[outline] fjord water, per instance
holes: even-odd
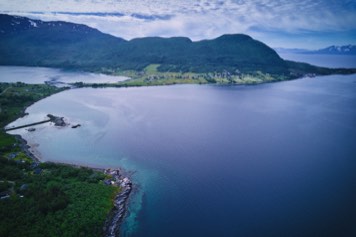
[[[85,72],[64,70],[54,68],[36,67],[12,66],[0,66],[0,82],[7,82],[12,83],[21,82],[29,84],[42,84],[46,82],[50,82],[59,85],[69,83],[81,82],[94,83],[114,83],[128,79],[125,77],[112,76],[101,74],[89,73]]]
[[[81,123],[81,127],[77,129],[40,125],[34,133],[23,130],[13,131],[23,136],[43,160],[55,161],[101,167],[122,167],[131,172],[137,189],[131,197],[129,212],[122,229],[122,236],[351,236],[355,233],[356,165],[356,75],[346,76],[327,76],[253,86],[237,86],[191,85],[137,88],[75,89],[56,94],[33,105],[26,110],[30,115],[16,121],[11,125],[21,124],[43,118],[49,113],[62,116],[72,124]]]
[[[279,53],[280,57],[284,59],[293,61],[309,63],[310,64],[323,67],[338,68],[356,68],[356,55],[334,55],[322,54],[318,54],[286,53]]]

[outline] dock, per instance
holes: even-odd
[[[50,119],[42,121],[29,124],[27,124],[15,127],[7,128],[5,128],[6,133],[8,131],[19,129],[28,127],[37,125],[47,123],[52,121],[53,120]]]
[[[54,115],[49,114],[46,116],[50,118],[49,119],[38,122],[27,124],[19,126],[8,128],[4,128],[5,132],[14,130],[28,127],[33,126],[50,122],[52,122],[56,125],[54,126],[65,126],[67,125],[64,121],[63,117],[54,116]]]

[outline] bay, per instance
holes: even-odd
[[[79,71],[74,71],[58,69],[54,68],[38,67],[12,66],[0,66],[0,82],[5,82],[12,83],[21,82],[29,84],[42,84],[46,82],[49,82],[58,86],[66,86],[70,83],[80,82],[93,83],[115,83],[119,81],[127,80],[127,77],[119,76],[113,76],[101,74],[91,73]]]
[[[71,124],[81,123],[81,128],[58,128],[51,125],[38,125],[35,132],[29,132],[25,129],[12,131],[21,135],[29,142],[34,152],[44,160],[100,167],[121,167],[131,172],[136,189],[130,199],[129,211],[122,228],[122,236],[351,236],[355,235],[356,163],[356,75],[342,76],[335,75],[253,86],[188,85],[134,88],[74,89],[57,94],[40,101],[27,109],[29,116],[17,120],[8,126],[18,125],[42,119],[49,113],[63,117]]]

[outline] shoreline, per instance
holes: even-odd
[[[120,191],[117,193],[113,199],[113,208],[109,212],[106,217],[103,227],[104,237],[119,237],[120,235],[121,226],[128,212],[128,208],[129,198],[131,193],[133,189],[132,185],[133,186],[129,173],[121,168],[103,168],[87,166],[77,164],[73,164],[58,162],[48,162],[48,163],[60,164],[65,165],[71,166],[77,168],[85,167],[111,176],[113,178],[104,180],[104,185],[111,185],[119,187]],[[19,145],[20,148],[35,164],[44,163],[48,161],[43,161],[43,160],[31,150],[32,148],[24,138],[17,134],[9,134],[14,136]],[[110,184],[105,182],[110,180]],[[26,114],[24,114],[20,117],[22,117]],[[25,111],[26,107],[23,111]]]
[[[128,208],[130,195],[133,189],[129,173],[131,173],[120,168],[113,169],[119,171],[119,179],[123,180],[123,179],[127,178],[130,182],[125,182],[123,186],[119,186],[123,189],[116,194],[112,201],[113,201],[113,207],[106,216],[106,220],[102,226],[106,237],[113,237],[120,236],[121,227],[124,221],[128,214]],[[20,149],[32,160],[36,163],[43,163],[47,162],[57,164],[62,164],[78,168],[83,167],[87,168],[104,173],[106,169],[102,167],[98,167],[82,164],[65,163],[61,162],[53,161],[44,161],[39,153],[36,152],[36,144],[29,144],[21,135],[15,134],[11,134],[9,135],[14,136],[19,145]],[[284,81],[272,81],[255,84],[230,84],[208,83],[202,85],[215,86],[251,86],[264,84],[269,83],[282,82]],[[14,120],[11,123],[17,119],[22,117],[27,116],[26,109],[38,101],[35,101],[22,109],[20,115]],[[130,87],[140,87],[163,86],[169,86],[167,85],[147,85],[137,86],[131,85]],[[58,93],[77,88],[66,88],[56,92]],[[107,85],[104,87],[113,88],[118,88],[114,85]],[[83,87],[89,87],[94,88],[93,86],[88,84]],[[292,80],[302,79],[308,77],[299,78],[291,79]],[[193,83],[198,86],[203,84]],[[48,96],[39,100],[39,101],[48,97]],[[121,185],[122,181],[118,184]],[[171,84],[174,85],[179,85],[177,84]]]
[[[333,68],[319,67],[332,70],[331,72],[311,72],[307,71],[294,75],[288,75],[290,76],[255,72],[225,75],[224,73],[210,72],[203,73],[183,72],[162,72],[157,70],[149,71],[145,70],[152,65],[151,64],[141,71],[132,70],[115,72],[114,71],[98,70],[87,70],[79,68],[75,69],[72,68],[44,66],[38,67],[41,68],[45,68],[82,73],[90,73],[98,75],[103,75],[117,77],[124,77],[127,79],[114,82],[65,82],[57,81],[53,84],[48,81],[41,83],[61,89],[58,93],[67,90],[79,88],[118,88],[141,87],[180,85],[192,85],[190,84],[199,85],[240,86],[260,85],[261,84],[288,81],[306,78],[311,78],[332,75],[350,75],[356,73],[356,68]],[[218,74],[209,79],[204,78],[205,75]],[[0,65],[0,67],[19,67],[15,65]],[[64,83],[66,87],[57,87],[58,83],[60,84]],[[36,66],[20,66],[20,67],[33,68],[37,68]],[[287,60],[288,62],[306,64],[308,63],[296,62]],[[14,83],[12,82],[0,82],[1,83]]]
[[[128,208],[130,195],[133,189],[130,177],[130,172],[124,170],[120,167],[114,169],[119,171],[120,177],[122,181],[125,178],[129,179],[130,182],[123,186],[121,191],[116,194],[112,201],[113,203],[113,207],[106,216],[106,219],[103,228],[105,235],[103,236],[112,237],[120,236],[120,229],[128,213]],[[104,173],[107,168],[101,167],[97,167],[89,165],[83,164],[66,163],[58,161],[45,161],[37,151],[36,144],[29,144],[21,135],[17,134],[9,134],[14,137],[19,144],[20,149],[36,164],[45,163],[63,164],[77,168],[84,167],[97,171]],[[241,84],[207,83],[203,84],[195,83],[192,84],[199,86],[199,85],[212,86],[251,86],[264,84],[267,83],[283,82],[281,81],[271,81],[255,84]],[[39,100],[32,103],[23,108],[20,115],[16,119],[11,122],[9,124],[13,122],[17,119],[29,115],[26,113],[26,109],[35,103],[55,94],[74,89],[81,88],[79,87],[72,87],[70,88],[60,88],[60,91],[48,96],[44,97]],[[184,84],[156,85],[132,85],[119,87],[114,84],[106,84],[102,87],[109,88],[142,87],[163,86],[193,85],[189,83],[182,83]],[[83,87],[88,88],[95,88],[92,84],[84,84]],[[292,80],[301,79],[302,78],[296,78]]]

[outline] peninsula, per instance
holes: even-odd
[[[69,88],[58,88],[44,84],[40,85],[30,85],[22,83],[0,83],[0,162],[1,166],[0,173],[0,236],[119,236],[120,225],[125,214],[127,201],[132,188],[131,182],[119,169],[109,169],[105,170],[46,162],[43,163],[29,151],[25,140],[20,137],[7,134],[4,130],[8,131],[50,122],[55,126],[67,126],[63,119],[64,118],[48,114],[46,120],[39,122],[8,129],[1,129],[17,118],[25,115],[25,109],[33,103],[46,97],[65,90]]]

